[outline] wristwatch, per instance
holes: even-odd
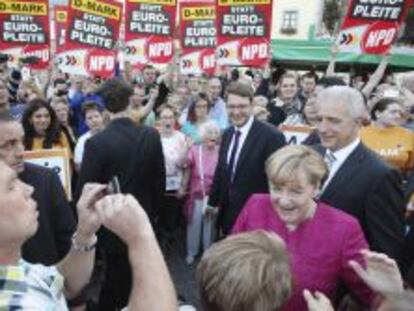
[[[77,236],[76,232],[72,237],[72,249],[76,251],[84,252],[88,252],[95,249],[97,244],[97,242],[98,240],[96,235],[94,235],[94,238],[92,243],[88,245],[84,245],[79,243],[76,238]]]

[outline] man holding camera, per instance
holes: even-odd
[[[76,232],[72,238],[72,247],[67,256],[55,266],[44,266],[40,264],[31,264],[21,259],[21,248],[24,242],[35,233],[38,227],[38,213],[36,203],[32,198],[33,188],[19,180],[16,173],[0,160],[0,309],[15,310],[67,310],[65,299],[76,297],[88,282],[93,268],[97,238],[95,233],[102,224],[121,238],[129,248],[129,258],[132,266],[134,286],[129,303],[130,310],[137,310],[138,306],[144,310],[152,310],[155,304],[162,310],[177,310],[174,289],[147,216],[137,201],[130,195],[115,195],[105,196],[106,185],[96,184],[86,184],[77,205],[79,220]]]

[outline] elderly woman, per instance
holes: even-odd
[[[188,152],[188,167],[185,172],[183,184],[182,192],[186,192],[187,188],[189,194],[186,206],[187,226],[187,253],[186,262],[189,264],[193,263],[195,257],[198,253],[201,240],[202,242],[203,250],[207,249],[214,239],[215,215],[215,211],[207,206],[208,197],[218,159],[218,153],[220,138],[220,128],[216,122],[210,120],[200,127],[200,133],[203,143],[200,145],[193,145]]]
[[[349,260],[363,261],[360,251],[368,247],[362,231],[357,220],[341,211],[315,200],[318,195],[320,186],[327,174],[327,168],[325,162],[315,151],[304,146],[295,146],[291,145],[283,148],[274,153],[266,162],[266,173],[268,177],[270,194],[255,194],[251,196],[237,220],[233,228],[233,233],[262,229],[277,233],[284,240],[291,258],[295,286],[293,294],[283,310],[307,310],[305,301],[302,295],[304,289],[321,292],[334,300],[339,281],[344,281],[355,296],[364,304],[370,304],[372,300],[372,293],[358,277],[348,265]]]
[[[55,112],[45,100],[38,98],[29,102],[27,109],[26,109],[22,119],[22,123],[25,133],[24,144],[26,150],[51,149],[54,148],[66,149],[70,155],[72,155],[69,141],[63,132],[58,120]]]

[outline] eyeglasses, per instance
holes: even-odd
[[[250,105],[228,105],[228,107],[227,105],[228,109],[233,111],[236,110],[246,110],[250,108]]]

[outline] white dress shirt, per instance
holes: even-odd
[[[351,153],[355,150],[360,142],[360,138],[357,138],[357,139],[345,147],[334,152],[331,154],[335,157],[335,161],[333,162],[331,167],[329,173],[328,177],[323,186],[322,191],[323,192],[342,165],[346,160]]]

